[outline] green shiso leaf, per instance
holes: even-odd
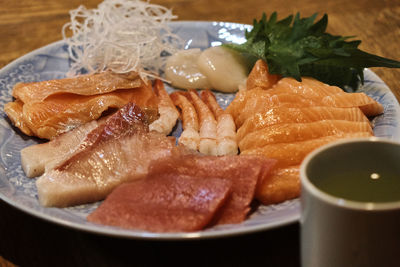
[[[291,15],[281,20],[277,20],[277,13],[274,11],[268,19],[265,12],[259,21],[254,20],[252,30],[245,32],[246,42],[242,44],[225,44],[223,45],[236,50],[251,58],[262,59],[268,63],[269,71],[273,74],[278,74],[284,77],[292,77],[300,81],[302,76],[310,76],[328,84],[335,85],[345,88],[351,87],[354,91],[359,83],[363,83],[363,69],[369,67],[377,67],[400,68],[400,62],[375,55],[362,51],[358,47],[362,41],[356,40],[348,41],[354,36],[335,36],[325,32],[328,24],[328,17],[326,14],[320,19],[314,23],[317,13],[305,18],[301,18],[299,12],[295,16]]]

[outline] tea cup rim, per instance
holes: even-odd
[[[306,190],[313,195],[318,198],[332,205],[350,209],[362,210],[369,211],[369,210],[376,211],[380,211],[398,209],[400,210],[400,201],[384,202],[364,202],[345,199],[338,197],[334,196],[323,191],[315,186],[308,178],[306,174],[306,170],[311,160],[317,156],[322,152],[337,146],[354,143],[369,143],[373,142],[386,143],[396,145],[398,145],[400,150],[400,142],[391,139],[380,137],[364,137],[366,138],[361,138],[343,139],[324,145],[316,149],[307,155],[302,162],[300,166],[300,179],[302,187],[302,191]]]

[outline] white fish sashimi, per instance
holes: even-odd
[[[147,124],[145,124],[144,115],[136,105],[130,103],[108,119],[104,125],[98,127],[88,134],[88,141],[83,148],[59,166],[43,174],[36,182],[40,203],[44,206],[64,207],[92,202],[104,199],[115,187],[124,182],[143,177],[147,172],[148,165],[151,161],[171,154],[175,143],[173,139],[156,132],[149,132]]]

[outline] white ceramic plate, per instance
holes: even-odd
[[[99,203],[66,208],[44,208],[38,203],[37,192],[34,179],[30,179],[25,176],[20,163],[20,150],[24,147],[37,143],[37,139],[24,136],[16,128],[12,127],[3,110],[4,104],[12,100],[11,92],[14,85],[18,82],[28,82],[52,79],[63,78],[69,67],[69,61],[65,43],[60,41],[34,51],[18,59],[7,66],[0,71],[0,194],[0,198],[13,206],[33,215],[58,224],[90,232],[113,236],[148,239],[176,239],[209,238],[249,233],[278,227],[298,221],[300,213],[300,205],[298,199],[282,203],[277,205],[261,206],[243,223],[234,225],[224,225],[193,233],[154,233],[121,229],[113,227],[95,225],[86,221],[86,216],[97,207]],[[252,26],[234,23],[185,21],[170,24],[174,31],[186,41],[186,48],[205,48],[227,42],[244,43],[244,31]],[[384,105],[385,114],[377,117],[372,121],[375,125],[375,135],[400,141],[399,112],[399,104],[389,89],[373,72],[365,70],[365,85],[360,89]],[[217,97],[220,104],[225,108],[235,95],[218,93]],[[181,127],[177,127],[173,135],[179,135]]]

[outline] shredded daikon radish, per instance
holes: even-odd
[[[149,72],[157,73],[165,62],[165,57],[161,57],[161,53],[172,54],[182,47],[182,40],[169,29],[168,22],[176,18],[168,8],[138,0],[106,0],[98,5],[97,9],[88,9],[81,5],[76,9],[70,11],[71,21],[63,26],[62,32],[64,41],[68,44],[68,53],[73,62],[67,76],[71,77],[81,73],[82,69],[90,73],[98,72],[109,70],[119,73],[124,73],[136,70],[142,77],[152,76]],[[67,33],[72,34],[69,38]]]

